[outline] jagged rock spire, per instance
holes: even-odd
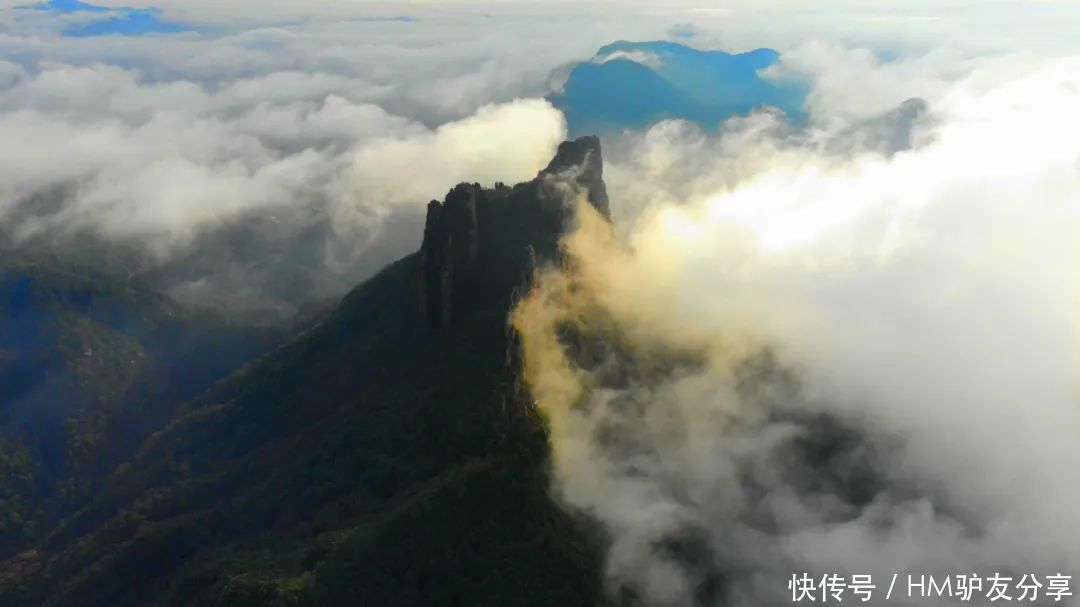
[[[460,184],[448,193],[444,203],[433,200],[429,203],[421,252],[424,271],[424,311],[428,325],[432,329],[436,329],[448,323],[453,312],[453,286],[457,275],[472,271],[477,261],[478,253],[477,201],[482,191],[479,184]]]
[[[583,194],[606,217],[610,216],[607,192],[602,176],[603,164],[599,139],[593,135],[561,143],[554,158],[535,180],[510,188],[498,183],[494,190],[485,190],[478,184],[460,184],[450,191],[443,202],[431,201],[428,207],[421,254],[423,267],[421,305],[428,331],[437,331],[451,321],[458,307],[465,304],[470,281],[486,271],[485,267],[500,264],[491,257],[508,256],[514,259],[527,248],[547,242],[552,250],[565,226],[567,211],[562,198],[554,199],[545,191],[553,185],[559,188],[567,186]],[[513,276],[520,278],[522,269],[518,267]]]
[[[544,170],[540,172],[540,176],[555,175],[572,178],[575,184],[585,189],[589,202],[606,217],[610,217],[609,201],[603,177],[603,161],[600,140],[595,136],[584,136],[577,139],[561,143],[554,158]]]

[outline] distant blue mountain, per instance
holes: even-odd
[[[141,10],[135,9],[126,9],[121,15],[104,20],[93,22],[65,30],[64,35],[74,37],[87,37],[109,35],[137,36],[155,33],[177,33],[191,30],[185,24],[162,21],[157,18],[158,11],[154,9]]]
[[[778,62],[779,54],[772,49],[760,49],[741,54],[731,54],[720,51],[701,51],[668,41],[640,42],[619,41],[601,48],[590,61],[578,64],[571,71],[561,91],[549,96],[549,100],[565,113],[572,135],[629,128],[641,128],[663,119],[674,118],[689,120],[711,130],[729,116],[746,114],[753,109],[765,106],[776,107],[795,121],[803,118],[806,87],[798,83],[777,83],[764,80],[758,72]]]
[[[179,23],[163,21],[158,18],[161,10],[154,8],[141,9],[128,7],[112,8],[99,6],[76,0],[49,0],[20,8],[66,14],[86,12],[108,14],[107,18],[73,26],[63,31],[63,35],[73,37],[87,37],[109,35],[137,36],[155,33],[176,33],[190,30],[189,26]]]
[[[21,8],[27,8],[35,10],[47,10],[62,13],[93,12],[108,12],[110,9],[106,7],[97,6],[76,0],[50,0]]]

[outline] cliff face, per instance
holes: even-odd
[[[435,331],[451,322],[457,310],[469,299],[469,290],[491,279],[514,282],[534,261],[520,257],[527,250],[549,257],[553,255],[558,237],[564,230],[568,215],[567,201],[581,194],[605,216],[610,216],[609,203],[603,176],[603,163],[599,138],[589,136],[562,143],[549,165],[532,181],[510,188],[498,183],[494,189],[484,189],[478,184],[459,184],[448,193],[443,202],[431,201],[428,205],[423,241],[420,252],[423,266],[421,308],[428,331]],[[519,271],[504,277],[495,269],[499,266],[517,263]],[[529,230],[519,231],[523,221]]]
[[[538,260],[554,259],[568,216],[565,196],[581,192],[606,209],[598,141],[588,138],[563,145],[554,161],[533,180],[512,187],[463,184],[453,188],[442,202],[431,202],[420,251],[397,262],[351,292],[329,317],[259,362],[249,365],[185,406],[172,423],[145,443],[136,457],[116,470],[93,502],[51,531],[35,550],[0,565],[0,604],[13,606],[212,605],[216,607],[354,605],[591,606],[598,603],[601,569],[595,546],[549,496],[547,440],[542,422],[518,389],[513,338],[506,327],[513,298]]]
[[[479,248],[477,218],[477,203],[484,194],[478,184],[460,184],[448,193],[444,203],[433,200],[429,203],[421,252],[423,267],[423,288],[422,309],[429,329],[436,330],[451,321],[454,309],[455,281],[460,285],[476,268]]]
[[[556,154],[546,169],[540,172],[541,177],[546,176],[561,177],[573,180],[573,184],[584,193],[589,201],[604,217],[610,217],[609,201],[603,177],[603,163],[600,142],[596,136],[587,136],[561,143]]]

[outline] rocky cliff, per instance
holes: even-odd
[[[609,203],[603,176],[603,161],[599,138],[586,136],[560,145],[554,158],[535,180],[510,188],[498,183],[493,189],[484,189],[478,184],[459,184],[448,193],[443,202],[433,200],[428,205],[423,241],[420,251],[423,266],[421,307],[428,331],[435,331],[453,320],[456,311],[468,298],[467,290],[482,277],[477,274],[509,261],[527,269],[531,262],[520,257],[527,249],[548,256],[554,254],[555,242],[563,230],[568,217],[567,201],[582,195],[605,216],[610,216]],[[515,234],[512,229],[527,217],[531,219],[535,234]],[[505,259],[496,259],[501,255],[510,255]]]
[[[512,187],[463,184],[452,189],[443,201],[430,203],[421,250],[396,262],[348,294],[333,313],[262,360],[244,368],[183,407],[172,423],[149,439],[132,460],[116,468],[93,502],[51,530],[35,547],[0,565],[0,605],[85,607],[199,605],[230,607],[374,605],[382,606],[594,606],[600,595],[600,564],[595,542],[549,496],[547,429],[519,387],[507,317],[515,296],[536,263],[555,258],[568,217],[565,197],[580,194],[606,210],[599,143],[594,137],[563,144],[552,164],[533,180]]]

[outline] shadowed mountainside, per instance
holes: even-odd
[[[58,519],[86,504],[106,474],[132,456],[147,435],[168,423],[178,405],[194,397],[240,365],[278,345],[286,335],[286,326],[240,324],[209,313],[192,313],[135,280],[50,257],[5,251],[0,266],[0,477],[5,480],[0,498],[0,559],[22,549]]]
[[[332,314],[267,357],[244,368],[183,407],[172,423],[149,439],[130,462],[117,468],[97,497],[30,550],[0,565],[0,605],[153,605],[271,606],[282,605],[595,605],[601,592],[597,546],[548,497],[546,429],[518,379],[518,351],[507,313],[539,261],[555,259],[568,215],[564,197],[576,191],[607,213],[599,140],[590,137],[562,144],[553,163],[534,180],[513,187],[460,184],[429,206],[422,247],[349,293]]]

